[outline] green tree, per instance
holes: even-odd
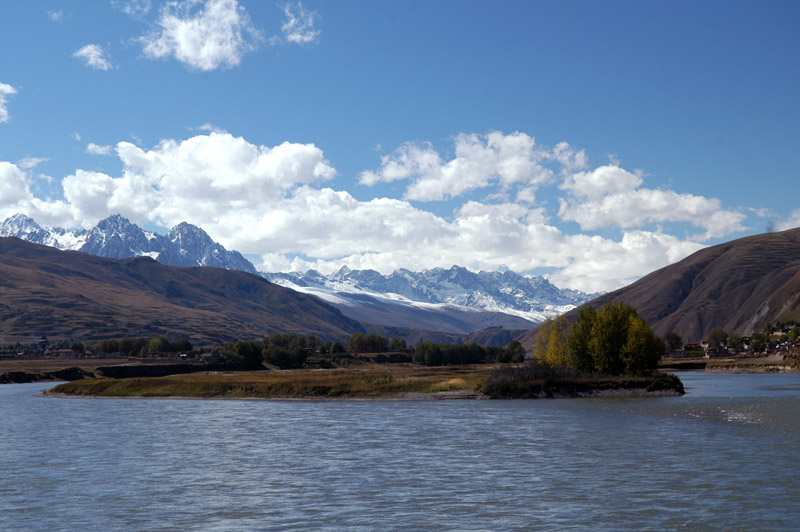
[[[151,340],[149,344],[149,353],[166,352],[171,352],[171,344],[167,337],[162,335],[158,337]]]
[[[751,335],[750,348],[754,353],[762,353],[765,348],[767,340],[765,333],[754,333]]]
[[[262,361],[262,348],[258,343],[250,341],[238,340],[234,346],[234,351],[236,355],[243,363],[254,366],[261,365]]]
[[[405,339],[395,337],[391,339],[389,347],[390,351],[400,352],[405,351],[407,347]]]
[[[509,358],[509,362],[519,363],[524,361],[525,349],[518,340],[512,340],[506,347],[504,351],[508,353]]]
[[[665,334],[664,338],[664,342],[667,350],[672,351],[676,351],[680,349],[683,345],[681,337],[673,331],[670,331]]]
[[[707,338],[709,349],[717,350],[725,348],[727,345],[727,340],[728,336],[727,332],[722,329],[714,329],[709,332],[708,340]]]
[[[335,341],[331,347],[331,354],[342,354],[346,352],[346,351],[343,345],[340,341]]]
[[[741,350],[743,347],[743,340],[741,335],[736,331],[732,331],[729,336],[727,340],[728,346],[733,349],[737,351]]]
[[[625,374],[643,374],[655,370],[664,350],[664,342],[652,332],[644,320],[637,315],[631,315],[629,319],[626,342],[620,357],[625,367]]]
[[[618,375],[624,372],[626,365],[623,361],[621,355],[627,344],[628,330],[631,322],[630,318],[638,315],[632,306],[622,303],[608,303],[598,311],[595,318],[590,349],[592,353],[596,371],[610,375]]]
[[[585,305],[579,309],[578,316],[567,341],[568,349],[568,358],[569,366],[579,372],[588,373],[594,371],[594,362],[590,346],[591,342],[596,314],[595,310],[589,305]]]

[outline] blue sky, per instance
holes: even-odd
[[[239,0],[123,0],[82,2],[1,0],[0,17],[0,220],[22,211],[46,226],[87,227],[115,212],[159,231],[185,220],[198,225],[225,246],[248,254],[262,270],[372,268],[387,273],[402,266],[413,270],[458,264],[474,270],[510,268],[521,273],[545,273],[558,285],[592,291],[614,289],[705,246],[751,234],[800,226],[797,148],[800,137],[800,2],[511,2],[270,2]]]

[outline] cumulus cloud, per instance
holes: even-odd
[[[19,166],[6,161],[0,161],[0,221],[18,213],[22,213],[32,217],[40,223],[52,226],[66,226],[75,225],[75,217],[69,205],[63,201],[42,200],[34,196],[30,189],[29,182],[29,176],[25,170]]]
[[[518,131],[508,135],[495,131],[486,135],[460,134],[455,139],[455,157],[445,162],[430,144],[407,143],[381,159],[381,167],[376,171],[363,171],[359,177],[360,183],[371,186],[377,183],[409,179],[412,181],[405,193],[406,200],[436,201],[459,196],[470,191],[496,184],[507,187],[517,183],[523,183],[530,187],[536,187],[551,178],[551,172],[542,166],[541,162],[547,155],[536,148],[534,138]]]
[[[112,154],[113,150],[113,147],[109,145],[100,145],[93,143],[89,143],[86,148],[86,153],[94,155],[108,156]]]
[[[172,57],[193,69],[209,71],[222,67],[232,67],[239,64],[244,53],[255,49],[262,36],[251,23],[248,15],[236,0],[207,0],[202,4],[197,0],[169,1],[162,9],[155,28],[150,32],[139,38],[145,56],[152,59],[163,59]]]
[[[59,23],[63,22],[64,16],[64,12],[60,10],[56,11],[53,10],[48,12],[48,18],[52,21],[58,23]]]
[[[0,82],[0,123],[2,123],[10,121],[10,116],[6,104],[7,106],[8,97],[13,95],[17,93],[17,90],[12,86],[6,83]]]
[[[742,223],[746,217],[743,213],[724,209],[718,199],[679,193],[673,191],[642,188],[643,179],[640,173],[632,173],[613,165],[569,175],[560,187],[569,193],[570,197],[560,199],[559,215],[563,220],[577,222],[585,231],[603,228],[628,228],[640,227],[648,223],[685,222],[705,230],[704,240],[723,236],[743,230]]]
[[[556,285],[591,291],[612,290],[703,247],[703,240],[641,226],[647,222],[672,220],[711,231],[729,229],[741,221],[737,212],[724,209],[717,200],[643,187],[645,177],[612,164],[590,169],[585,154],[563,143],[547,150],[522,133],[457,136],[453,157],[445,157],[427,143],[405,144],[384,159],[378,171],[361,173],[363,183],[407,182],[406,199],[380,197],[364,200],[334,187],[336,170],[316,145],[286,142],[273,146],[259,145],[213,128],[183,140],[167,139],[150,148],[119,141],[113,151],[123,164],[118,175],[79,169],[62,180],[63,201],[41,200],[32,195],[24,163],[0,165],[0,216],[23,212],[44,223],[55,219],[60,226],[88,225],[117,212],[140,224],[151,222],[167,227],[185,221],[200,226],[226,247],[262,257],[256,266],[264,271],[314,268],[327,273],[346,265],[358,269],[371,268],[387,273],[401,267],[417,269],[460,265],[476,271],[507,267],[522,273],[545,267],[554,272],[549,276]],[[445,216],[410,203],[422,182],[430,195],[450,197],[483,187],[489,192],[482,200],[471,197]],[[580,223],[583,230],[571,235],[552,221],[557,216]],[[554,192],[567,197],[558,209],[537,198]],[[601,235],[589,228],[609,226],[615,230]],[[111,146],[97,146],[98,151],[111,154]],[[467,184],[459,184],[454,176],[460,176]],[[800,211],[792,215],[800,223]]]
[[[144,150],[129,142],[119,142],[115,147],[123,165],[123,174],[118,177],[79,170],[63,180],[64,195],[69,203],[75,206],[85,219],[95,221],[116,211],[133,219],[141,221],[151,220],[166,225],[172,225],[184,220],[201,225],[227,215],[265,209],[274,199],[303,184],[321,182],[333,178],[336,172],[324,157],[322,151],[312,144],[284,143],[274,147],[258,146],[226,133],[215,132],[207,135],[199,135],[183,141],[165,140],[151,150]]]
[[[319,20],[319,14],[314,11],[308,11],[303,8],[301,1],[294,4],[287,4],[283,6],[285,20],[281,27],[282,32],[282,36],[276,36],[270,39],[270,43],[274,45],[287,43],[303,45],[307,45],[316,44],[319,40],[321,32],[316,26]]]
[[[106,71],[112,68],[112,64],[107,56],[105,51],[100,45],[94,44],[88,44],[73,53],[73,57],[83,60],[85,65],[93,69]]]

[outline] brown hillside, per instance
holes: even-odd
[[[735,330],[743,334],[761,330],[767,323],[779,320],[800,319],[800,228],[782,232],[755,235],[701,250],[679,262],[656,271],[630,285],[604,295],[590,302],[596,309],[609,301],[621,301],[632,305],[658,335],[671,331],[678,333],[686,343],[704,340],[712,329],[721,328],[729,332]],[[524,334],[520,340],[527,349],[532,349],[536,329]],[[567,316],[573,318],[578,312],[572,311]]]
[[[78,252],[66,252],[12,238],[0,238],[0,343],[22,341],[45,334],[49,337],[91,339],[125,336],[186,336],[196,342],[208,343],[239,339],[257,339],[273,333],[291,333],[312,334],[328,338],[338,338],[363,330],[359,323],[342,315],[339,311],[315,298],[273,284],[258,276],[249,273],[212,268],[192,268],[168,267],[146,257],[119,260],[103,258]]]

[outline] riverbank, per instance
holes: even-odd
[[[406,364],[365,366],[356,368],[251,371],[245,372],[211,372],[141,378],[79,380],[59,385],[43,394],[47,396],[157,398],[307,400],[421,400],[499,398],[591,397],[645,397],[683,394],[683,388],[679,378],[664,374],[642,377],[613,377],[601,376],[531,381],[516,389],[498,388],[496,375],[510,368],[487,365],[428,367]]]

